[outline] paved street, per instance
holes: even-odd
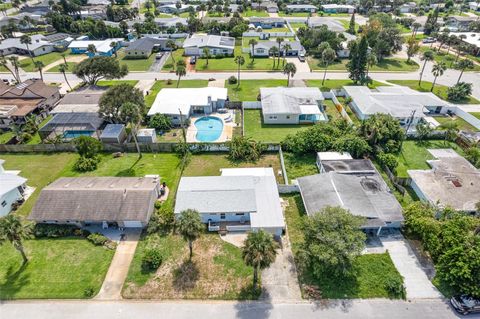
[[[0,319],[91,319],[95,318],[108,319],[139,319],[148,318],[177,319],[198,319],[233,318],[256,319],[268,318],[297,319],[341,319],[345,318],[364,319],[409,319],[413,318],[424,319],[435,319],[458,318],[446,302],[438,300],[425,300],[408,302],[402,301],[380,300],[356,300],[352,301],[327,301],[316,304],[312,303],[295,303],[275,304],[256,302],[247,303],[229,302],[212,302],[193,301],[183,302],[97,301],[51,301],[3,302],[0,306]],[[480,315],[471,315],[467,319],[480,318]]]

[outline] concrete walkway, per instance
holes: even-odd
[[[88,56],[84,55],[76,55],[74,56],[66,56],[65,60],[68,62],[74,63],[78,63],[88,58]],[[64,64],[64,60],[65,59],[61,58],[49,64],[44,67],[45,72],[50,72],[49,70],[61,64]],[[73,70],[69,70],[70,72]]]
[[[421,299],[442,298],[441,294],[438,291],[433,285],[422,268],[420,263],[416,257],[413,251],[401,234],[379,237],[383,245],[388,251],[395,266],[399,272],[404,278],[404,282],[408,299]]]
[[[95,298],[98,300],[118,300],[122,299],[121,292],[128,273],[129,267],[132,260],[140,237],[141,231],[140,229],[130,229],[125,231],[126,235],[126,239],[118,244],[115,254],[112,261],[99,293]]]
[[[139,80],[135,87],[136,88],[143,92],[144,96],[148,90],[149,92],[151,88],[154,85],[155,81],[153,80]]]

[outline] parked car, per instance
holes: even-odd
[[[436,42],[436,39],[432,37],[429,37],[424,39],[423,38],[422,43],[432,43]]]
[[[480,313],[480,300],[465,295],[461,295],[459,296],[455,296],[450,299],[450,302],[453,308],[459,313],[465,315],[472,313]]]
[[[189,58],[191,59],[190,60],[189,63],[193,65],[194,64],[196,64],[197,57],[193,56]]]
[[[305,54],[303,53],[299,53],[298,56],[298,60],[299,58],[300,62],[304,62],[306,61],[305,56]]]
[[[163,54],[164,53],[158,53],[155,55],[155,59],[157,59],[157,60],[162,58]]]

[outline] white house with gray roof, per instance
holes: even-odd
[[[0,218],[5,216],[11,212],[13,206],[18,202],[23,201],[26,184],[27,180],[19,175],[20,171],[8,171],[3,168],[4,160],[0,158]]]
[[[273,168],[233,168],[231,169],[221,169],[221,176],[191,177],[182,177],[178,187],[174,212],[177,217],[186,209],[196,209],[200,214],[203,222],[208,225],[208,230],[221,232],[236,231],[245,231],[262,229],[280,237],[285,227],[284,218]]]
[[[270,56],[270,50],[273,46],[278,48],[278,43],[275,41],[261,41],[256,44],[252,51],[252,46],[249,46],[249,51],[251,56],[260,57],[266,57]],[[283,41],[280,47],[280,52],[281,56],[297,56],[301,53],[305,52],[304,48],[299,41]],[[287,45],[290,47],[287,49]]]
[[[286,11],[289,12],[308,12],[313,13],[317,11],[317,7],[313,5],[309,4],[289,4],[291,5],[286,5]]]
[[[260,88],[262,114],[264,124],[300,124],[315,123],[321,121],[328,121],[328,118],[324,111],[322,103],[324,99],[323,95],[318,88],[296,87],[287,88],[285,87],[278,87],[274,88]]]
[[[28,45],[28,50],[27,45],[20,42],[20,38],[8,38],[0,42],[0,55],[5,56],[5,55],[14,54],[28,55],[37,56],[43,55],[54,51],[54,44],[46,39],[43,35],[38,34],[30,36],[32,43]]]
[[[373,115],[379,113],[389,114],[398,119],[403,127],[410,124],[413,129],[427,114],[443,114],[456,109],[432,93],[428,92],[420,92],[407,87],[397,86],[381,86],[374,89],[370,89],[364,86],[344,86],[343,89],[348,97],[352,99],[350,105],[361,121]],[[413,115],[412,123],[409,122]]]
[[[184,52],[186,56],[203,56],[205,47],[209,49],[211,55],[215,56],[220,55],[226,56],[234,54],[235,39],[232,37],[214,35],[194,34],[193,36],[185,40],[183,44]]]

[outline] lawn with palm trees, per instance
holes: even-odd
[[[376,72],[404,72],[415,71],[420,67],[416,62],[412,61],[407,62],[407,59],[393,58],[385,58],[371,67],[369,71]],[[346,64],[350,61],[347,59],[339,59],[341,60],[336,60],[328,66],[328,71],[340,71],[345,72],[346,68]],[[309,65],[312,70],[317,71],[324,71],[325,65],[322,60],[314,57],[308,57],[307,60]]]
[[[47,54],[38,56],[37,57],[33,57],[33,61],[29,56],[24,58],[19,61],[19,67],[25,71],[28,72],[36,72],[37,70],[35,66],[34,61],[38,61],[42,62],[45,66],[47,66],[61,59],[63,59],[62,54],[63,53],[57,52],[52,52]],[[66,52],[67,56],[70,53]]]

